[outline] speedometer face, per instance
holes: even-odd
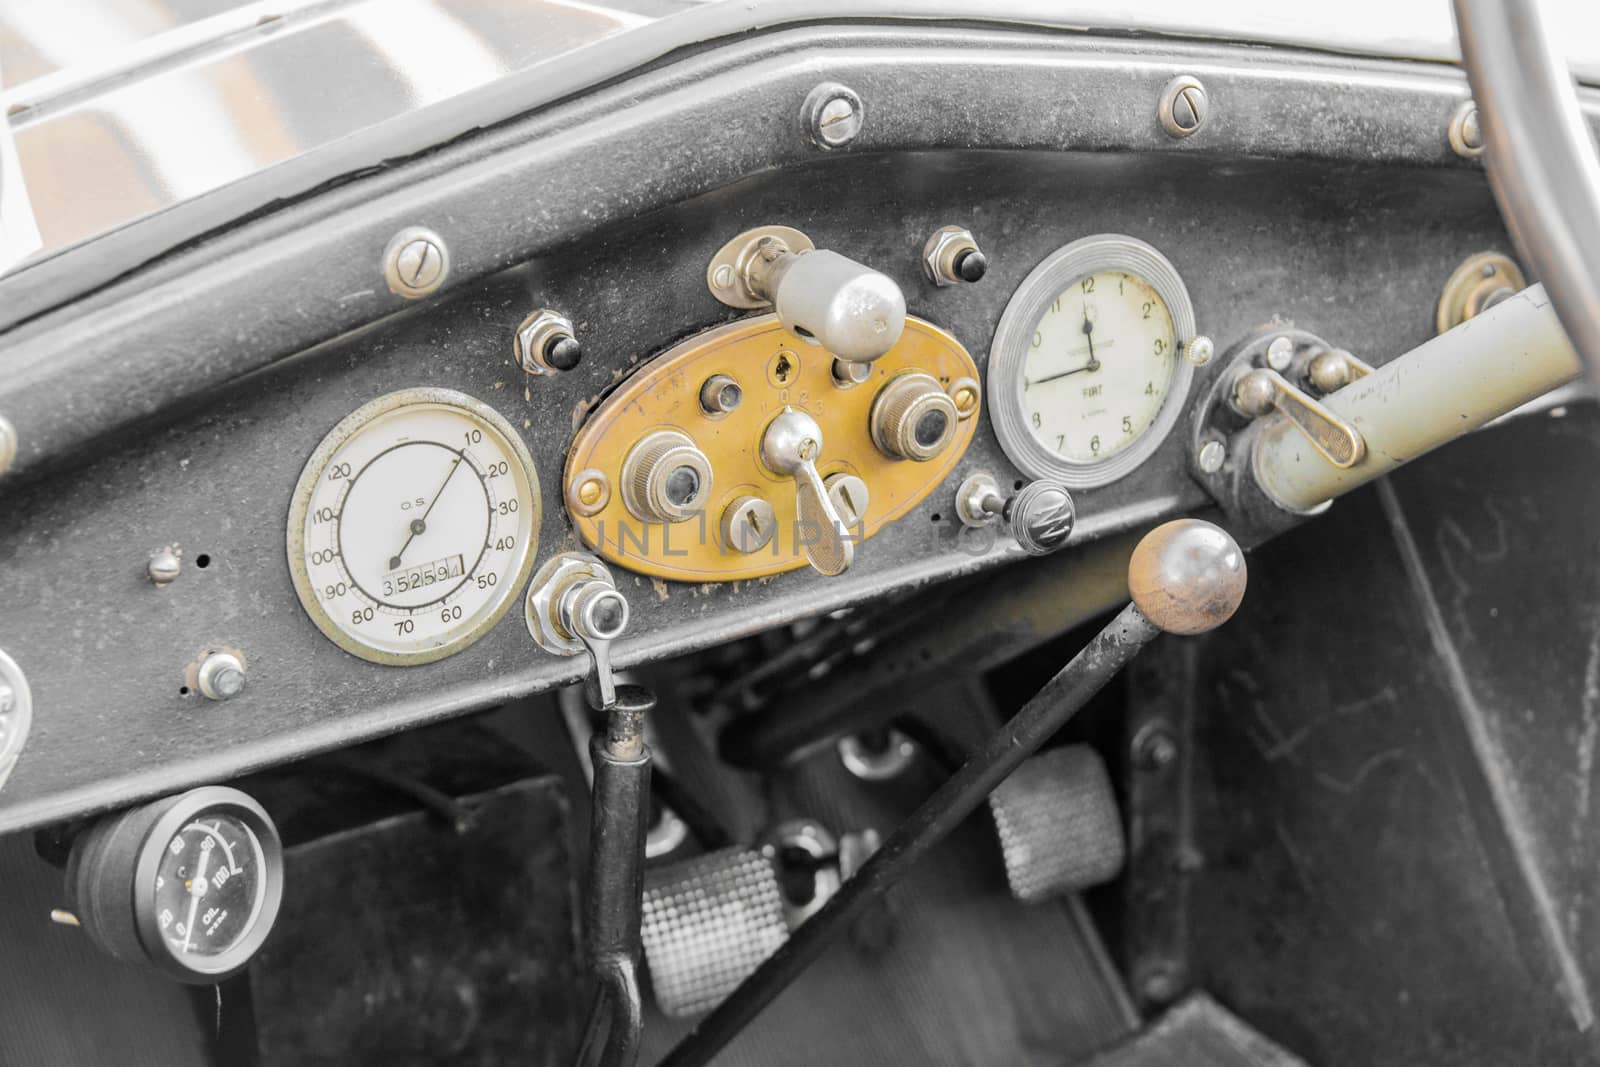
[[[480,402],[449,390],[416,388],[377,399],[346,418],[326,437],[301,476],[288,523],[289,563],[302,604],[323,632],[347,651],[375,662],[402,664],[431,662],[458,651],[486,633],[504,614],[531,571],[539,531],[540,503],[537,477],[525,445],[504,418]]]
[[[155,880],[154,906],[157,910],[157,923],[168,942],[170,951],[179,956],[217,957],[238,945],[251,928],[265,890],[265,860],[261,844],[250,828],[232,814],[210,813],[185,824],[165,846]]]
[[[1163,299],[1147,281],[1126,271],[1106,270],[1090,274],[1070,284],[1051,303],[1039,321],[1024,362],[1024,408],[1032,435],[1047,449],[1068,462],[1086,464],[1111,457],[1135,442],[1151,426],[1166,399],[1176,356],[1172,316]]]
[[[990,356],[990,403],[997,435],[1011,461],[1031,477],[1056,479],[1075,489],[1102,485],[1128,474],[1153,453],[1178,419],[1194,370],[1180,355],[1183,344],[1194,338],[1194,315],[1185,287],[1169,261],[1148,244],[1122,235],[1102,235],[1074,241],[1046,258],[1019,287],[1004,312]]]

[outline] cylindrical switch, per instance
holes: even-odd
[[[891,278],[830,250],[816,250],[782,256],[772,266],[766,283],[779,319],[791,332],[847,361],[866,362],[882,357],[899,339],[904,329],[906,309],[903,293]]]
[[[688,435],[677,430],[661,430],[649,434],[639,441],[625,459],[621,474],[623,500],[630,513],[640,521],[670,523],[684,521],[702,509],[711,494],[713,479],[709,460]]]
[[[938,457],[954,439],[959,417],[954,403],[933,376],[922,372],[909,372],[897,376],[882,388],[873,403],[870,416],[871,437],[881,451],[890,457],[925,462]]]

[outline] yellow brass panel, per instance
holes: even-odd
[[[930,323],[908,316],[901,341],[872,365],[869,379],[845,389],[834,383],[831,353],[795,338],[770,314],[741,320],[687,339],[650,361],[595,411],[574,438],[565,467],[566,500],[574,500],[574,479],[599,473],[613,486],[620,484],[621,465],[635,442],[654,430],[676,429],[688,434],[711,460],[713,491],[704,515],[669,525],[641,522],[629,513],[619,492],[610,493],[603,507],[587,515],[569,512],[582,541],[605,559],[634,572],[676,581],[709,582],[758,578],[804,567],[794,481],[769,470],[760,461],[760,441],[767,424],[788,405],[808,412],[821,426],[824,443],[818,468],[823,477],[844,471],[864,479],[871,497],[865,517],[852,534],[861,541],[904,514],[946,479],[967,449],[977,426],[978,403],[964,410],[953,442],[942,455],[926,463],[891,459],[875,448],[869,430],[870,409],[879,389],[900,373],[919,369],[937,378],[946,389],[973,390],[979,375],[971,356],[953,336]],[[778,534],[761,550],[746,556],[722,545],[721,520],[725,508],[740,498],[755,495],[774,506]],[[732,413],[710,417],[700,409],[700,386],[715,373],[731,376],[743,390],[742,402]]]

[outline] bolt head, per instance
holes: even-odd
[[[165,547],[152,554],[147,565],[147,573],[150,580],[158,586],[167,584],[178,578],[181,572],[181,559],[173,548]]]
[[[850,143],[859,135],[864,123],[864,109],[860,97],[848,87],[835,83],[825,83],[814,88],[808,95],[802,107],[802,117],[808,136],[817,147],[829,150],[842,147]]]
[[[447,277],[450,263],[448,250],[442,238],[432,231],[417,226],[397,233],[384,252],[384,274],[391,292],[408,299],[417,299],[431,294],[441,286]]]
[[[1200,519],[1180,519],[1159,526],[1139,542],[1129,562],[1129,591],[1136,606],[1152,622],[1166,632],[1190,636],[1214,629],[1232,616],[1242,600],[1248,580],[1243,551],[1226,531]]]
[[[1215,474],[1222,469],[1226,459],[1226,447],[1221,440],[1212,439],[1204,443],[1199,450],[1198,459],[1198,464],[1201,471],[1207,474]]]
[[[244,687],[246,678],[244,664],[235,654],[227,652],[212,652],[205,657],[197,672],[198,687],[203,696],[218,701],[229,699],[241,692]]]
[[[1289,337],[1279,336],[1270,343],[1265,354],[1265,360],[1268,367],[1280,373],[1286,372],[1293,360],[1295,348],[1293,341]]]

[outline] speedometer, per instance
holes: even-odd
[[[315,624],[340,647],[362,658],[388,664],[424,664],[457,652],[485,634],[505,613],[532,570],[540,524],[540,499],[537,475],[525,443],[505,419],[482,402],[448,389],[407,389],[373,400],[340,422],[321,443],[303,471],[295,491],[287,528],[289,565],[300,601]]]
[[[1047,257],[1020,285],[1003,314],[991,352],[989,394],[997,435],[1011,461],[1032,477],[1057,479],[1076,489],[1103,485],[1129,473],[1154,451],[1179,418],[1192,376],[1192,366],[1181,354],[1195,336],[1193,312],[1186,289],[1172,264],[1149,244],[1122,235],[1100,235],[1075,241]]]

